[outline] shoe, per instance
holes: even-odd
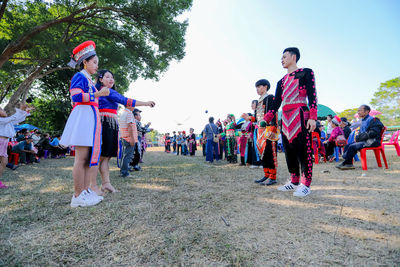
[[[8,186],[7,186],[0,181],[0,188],[8,188]]]
[[[255,169],[253,168],[258,168],[258,166],[254,165],[252,165],[248,168]]]
[[[263,169],[263,166],[261,165],[259,165],[258,168]]]
[[[98,199],[101,201],[105,198],[104,197],[100,195],[99,195],[94,191],[92,189],[88,188],[87,190],[92,199],[95,201]]]
[[[267,180],[269,178],[265,177],[263,177],[259,179],[254,181],[256,183],[261,183]]]
[[[269,186],[277,183],[276,180],[268,178],[265,182],[258,183],[261,185],[264,185]]]
[[[91,197],[89,193],[85,190],[83,190],[78,197],[74,197],[76,196],[73,194],[70,206],[74,208],[76,207],[80,207],[91,206],[98,204],[100,201],[101,200],[94,201]]]
[[[310,194],[311,192],[310,188],[304,185],[305,184],[300,184],[297,188],[295,192],[294,191],[293,196],[300,197],[304,197]]]
[[[141,167],[138,165],[136,165],[132,168],[136,171],[141,171]]]
[[[284,185],[277,188],[278,191],[284,191],[282,192],[291,191],[297,190],[295,189],[299,186],[295,185],[289,181],[290,182],[288,182]]]
[[[355,169],[354,165],[352,164],[347,164],[344,162],[343,162],[336,166],[338,169],[344,170]]]

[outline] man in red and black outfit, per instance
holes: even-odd
[[[288,169],[292,180],[277,189],[280,191],[294,191],[293,196],[304,197],[311,193],[310,186],[312,179],[312,169],[313,165],[312,154],[312,143],[311,132],[316,128],[317,112],[317,99],[314,74],[312,70],[307,68],[297,68],[297,62],[301,56],[298,48],[293,47],[283,50],[282,63],[283,67],[287,69],[288,73],[278,82],[274,100],[274,105],[265,116],[265,121],[270,122],[282,104],[282,138]]]

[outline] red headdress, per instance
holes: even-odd
[[[74,69],[76,65],[80,65],[81,62],[91,56],[96,55],[96,50],[95,52],[96,45],[94,42],[89,40],[84,42],[76,47],[73,51],[73,55],[71,57],[71,61],[67,64]]]

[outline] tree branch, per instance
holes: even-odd
[[[8,0],[3,0],[2,3],[0,10],[0,22],[2,18],[6,8]]]
[[[57,24],[73,21],[75,18],[75,16],[88,10],[95,9],[96,3],[91,4],[91,5],[71,13],[70,15],[63,18],[50,21],[38,26],[33,28],[30,32],[23,36],[15,42],[9,44],[4,50],[0,56],[0,69],[8,59],[14,54],[18,52],[23,51],[25,44],[32,38],[38,34]]]
[[[40,79],[54,72],[62,70],[71,69],[71,67],[66,66],[64,67],[60,67],[52,69],[49,70],[43,73],[36,77],[38,78],[35,79]]]

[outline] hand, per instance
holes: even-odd
[[[147,104],[147,106],[154,107],[155,106],[155,102],[153,101],[148,101]]]
[[[26,111],[26,110],[28,107],[29,106],[25,103],[21,103],[20,105],[20,109],[24,111]]]
[[[24,110],[27,112],[33,111],[35,108],[36,107],[29,106]]]
[[[98,92],[98,96],[108,96],[110,93],[110,89],[106,87],[102,87],[100,91]]]
[[[310,131],[308,132],[313,132],[315,130],[316,126],[316,121],[311,119],[309,119],[307,123],[307,127],[306,128]]]

